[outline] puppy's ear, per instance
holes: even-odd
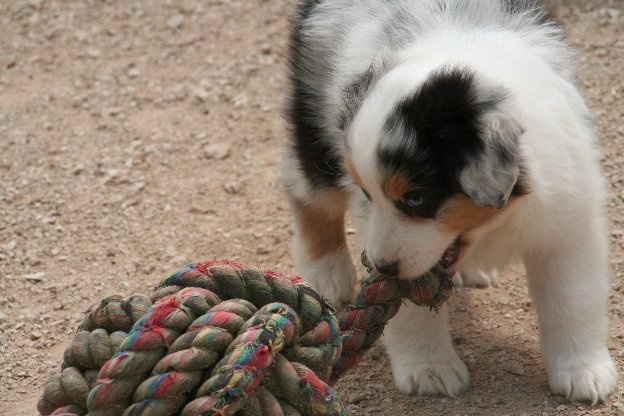
[[[366,96],[374,84],[388,71],[391,66],[393,61],[389,56],[387,51],[382,51],[375,58],[368,68],[354,77],[342,90],[342,107],[338,124],[340,129],[344,130],[350,125]]]
[[[341,130],[345,130],[355,116],[366,94],[370,88],[375,77],[375,72],[374,63],[363,72],[357,75],[342,91],[342,97],[343,107],[340,116],[339,127]]]
[[[524,129],[512,117],[499,112],[493,111],[480,115],[480,137],[483,142],[483,150],[469,157],[465,166],[459,174],[459,182],[464,192],[478,205],[496,208],[501,208],[505,205],[517,182],[520,174],[520,160],[518,150],[519,137],[524,133]]]

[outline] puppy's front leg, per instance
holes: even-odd
[[[346,242],[344,221],[347,196],[341,192],[332,189],[324,192],[315,198],[305,202],[293,202],[292,206],[294,215],[295,234],[293,247],[296,270],[335,307],[339,308],[351,301],[354,294],[354,287],[357,282],[356,270],[353,265]]]
[[[455,397],[465,390],[469,381],[468,370],[455,351],[451,339],[448,326],[448,305],[443,305],[437,313],[425,308],[406,302],[387,326],[383,338],[386,349],[391,361],[395,382],[399,390],[406,394],[441,394],[451,397]]]
[[[567,397],[572,401],[590,401],[595,404],[598,400],[603,400],[616,389],[618,378],[616,368],[608,352],[606,341],[608,330],[607,305],[608,299],[608,280],[606,256],[606,245],[601,242],[602,236],[592,238],[596,233],[588,232],[582,240],[575,239],[575,244],[568,247],[560,247],[547,254],[537,255],[526,260],[531,294],[536,304],[544,360],[548,372],[551,392]]]

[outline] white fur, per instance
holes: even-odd
[[[613,392],[618,382],[617,370],[607,350],[608,246],[604,205],[606,186],[599,165],[600,156],[583,99],[573,85],[570,54],[557,27],[535,25],[530,14],[503,19],[497,0],[463,2],[465,9],[461,16],[436,12],[438,3],[446,3],[451,9],[461,2],[425,0],[399,2],[405,13],[423,29],[415,41],[409,41],[380,58],[375,29],[379,16],[390,12],[387,2],[370,2],[369,7],[350,0],[327,3],[306,30],[329,48],[339,48],[336,74],[326,83],[328,101],[324,120],[335,120],[341,104],[341,86],[376,59],[392,59],[394,64],[367,95],[345,138],[354,164],[373,202],[360,211],[361,230],[368,253],[377,258],[400,258],[402,277],[410,278],[423,272],[435,263],[457,235],[442,230],[434,220],[411,221],[400,215],[380,189],[380,170],[374,155],[386,118],[397,102],[416,90],[432,70],[450,64],[475,70],[486,84],[502,86],[510,93],[501,110],[526,130],[518,142],[518,153],[527,166],[530,193],[511,204],[495,221],[464,234],[472,244],[459,266],[465,280],[478,284],[490,284],[487,272],[520,259],[526,263],[530,291],[537,309],[544,359],[552,391],[574,400],[598,402]],[[405,393],[457,395],[467,387],[468,372],[451,345],[446,307],[437,315],[423,308],[404,306],[385,332],[385,340],[398,389]],[[353,267],[346,250],[313,263],[305,263],[305,248],[296,248],[300,271],[317,286],[336,294],[333,301],[342,301],[349,296],[353,280],[340,281],[340,275],[352,276]],[[354,191],[360,207],[363,202],[358,190]],[[343,41],[334,46],[337,36]],[[489,182],[503,179],[492,177]]]
[[[325,298],[335,307],[338,308],[348,304],[353,298],[354,289],[357,283],[357,274],[354,266],[352,262],[348,248],[346,247],[318,259],[313,260],[308,257],[304,242],[296,232],[295,236],[293,249],[294,259],[298,272]]]
[[[453,348],[448,326],[448,309],[445,304],[438,313],[430,311],[426,308],[419,307],[407,302],[402,307],[396,316],[388,324],[384,333],[384,344],[391,359],[392,369],[397,387],[402,392],[406,394],[443,394],[450,397],[455,397],[464,391],[467,387],[469,380],[468,370]]]

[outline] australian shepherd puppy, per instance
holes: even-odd
[[[533,0],[301,0],[294,22],[291,56],[291,92],[288,115],[293,134],[283,166],[282,177],[294,211],[294,253],[297,270],[335,306],[352,299],[357,274],[345,241],[345,212],[350,206],[369,259],[380,272],[408,280],[420,275],[442,258],[459,273],[464,284],[488,285],[495,270],[516,259],[525,263],[529,288],[537,310],[543,355],[552,392],[576,401],[602,401],[617,387],[618,375],[605,343],[608,330],[608,236],[605,211],[605,184],[599,164],[600,154],[587,107],[575,86],[571,55],[562,30],[545,8]],[[405,393],[457,395],[468,386],[469,372],[452,347],[446,306],[437,313],[407,303],[387,327],[384,338],[398,389]]]

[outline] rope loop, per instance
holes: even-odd
[[[437,310],[450,294],[452,287],[451,274],[443,264],[437,265],[424,275],[412,281],[392,279],[372,272],[370,278],[363,282],[353,304],[338,313],[300,277],[290,278],[273,271],[248,268],[235,262],[214,260],[183,267],[161,281],[150,297],[139,295],[127,297],[113,296],[103,299],[88,309],[76,335],[66,349],[61,373],[47,381],[37,407],[41,415],[205,415],[307,415],[342,416],[346,414],[332,385],[342,373],[356,364],[381,334],[386,323],[399,309],[403,298]],[[368,262],[363,252],[363,264]]]

